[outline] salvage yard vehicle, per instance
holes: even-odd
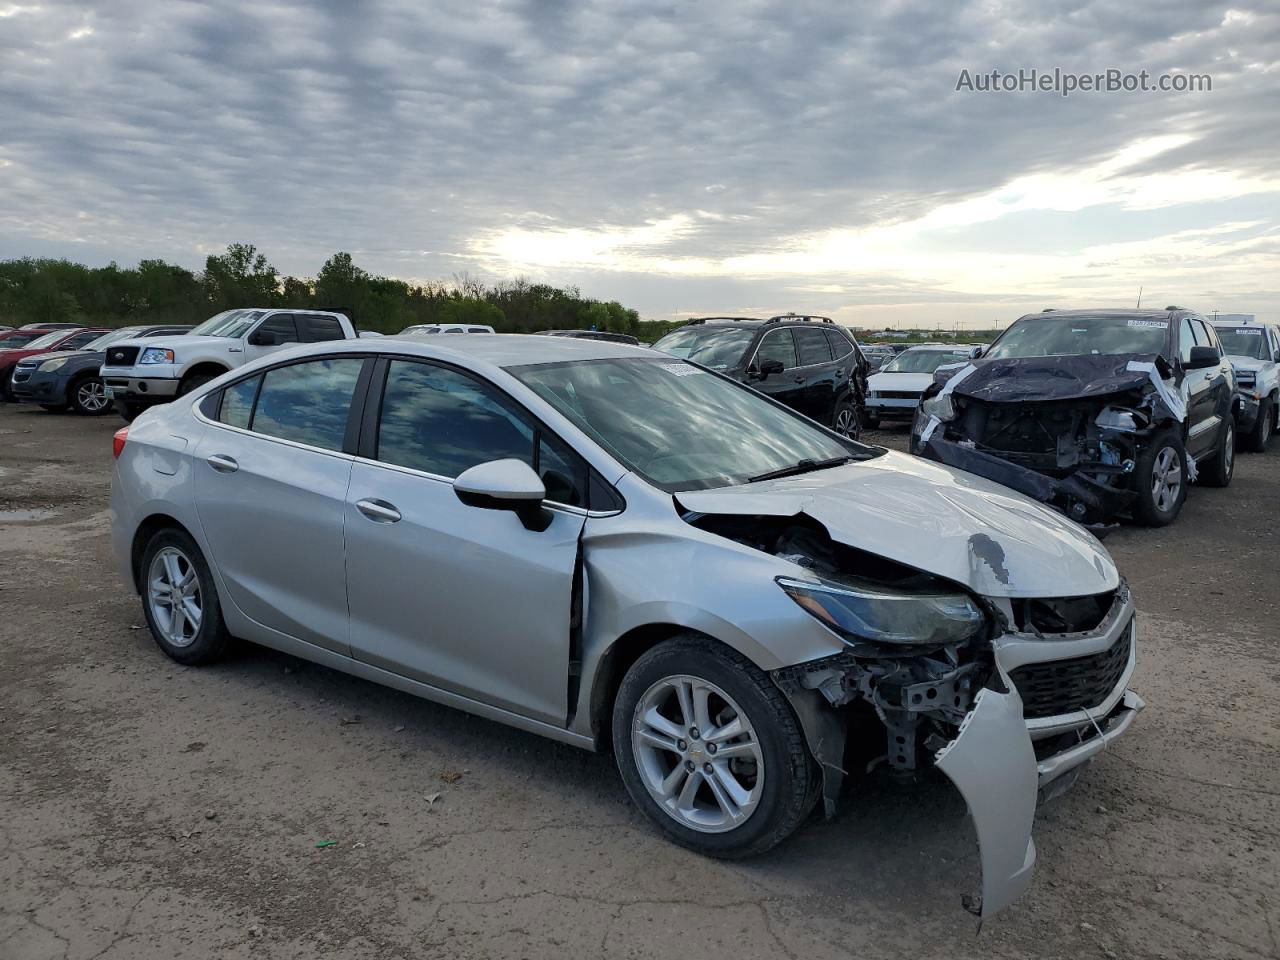
[[[1102,524],[1125,512],[1144,525],[1163,526],[1177,518],[1192,480],[1223,488],[1230,483],[1234,468],[1233,374],[1210,323],[1192,311],[1172,306],[1162,310],[1094,310],[1048,311],[1019,318],[987,350],[977,349],[970,364],[938,371],[913,424],[912,451],[925,457],[992,479],[1048,504],[1085,524]]]
[[[933,383],[935,370],[947,364],[962,364],[970,357],[971,346],[938,346],[930,345],[913,347],[894,356],[869,378],[864,421],[867,427],[874,429],[879,426],[881,420],[913,420],[923,392]]]
[[[179,664],[211,663],[238,637],[585,749],[611,749],[632,799],[671,840],[704,854],[731,858],[763,853],[795,831],[820,799],[830,815],[847,774],[846,741],[888,755],[878,775],[937,767],[966,799],[981,847],[983,916],[1001,910],[1030,885],[1036,800],[1068,786],[1083,765],[1127,730],[1144,703],[1128,686],[1137,654],[1134,604],[1108,553],[1089,532],[1046,507],[985,479],[852,440],[709,368],[638,347],[569,338],[510,336],[337,341],[262,358],[138,419],[115,435],[111,501],[113,550],[159,647]]]
[[[159,335],[180,335],[191,329],[190,325],[141,325],[119,328],[94,339],[77,350],[53,352],[18,361],[12,379],[14,398],[20,402],[36,403],[50,411],[70,410],[81,415],[101,415],[111,409],[100,374],[106,347],[113,343],[132,338],[147,338]]]
[[[60,327],[8,348],[0,349],[0,401],[15,402],[13,378],[17,365],[22,360],[61,350],[76,350],[110,331],[106,328]]]
[[[44,334],[40,331],[15,329],[11,329],[0,333],[0,351],[21,347]]]
[[[346,314],[332,311],[264,308],[247,308],[224,311],[202,323],[183,336],[165,337],[161,343],[139,338],[112,343],[100,372],[107,392],[118,413],[129,422],[142,410],[182,396],[222,374],[255,359],[299,343],[313,343],[357,338],[357,334]]]
[[[695,318],[656,341],[652,348],[678,358],[691,360],[748,385],[848,437],[857,438],[861,432],[868,364],[852,334],[829,318],[790,314],[764,319],[737,317],[715,317]]]
[[[623,333],[606,331],[577,329],[561,329],[557,330],[546,330],[536,331],[535,335],[580,338],[635,345],[639,345],[640,341],[632,335]]]
[[[1280,332],[1274,325],[1215,321],[1213,325],[1235,374],[1236,390],[1234,410],[1236,427],[1246,450],[1263,453],[1277,427],[1277,411],[1280,407]]]
[[[458,323],[436,323],[434,324],[422,324],[409,326],[400,331],[400,335],[420,334],[431,335],[437,334],[482,333],[496,333],[491,325]]]

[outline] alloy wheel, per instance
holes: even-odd
[[[653,684],[638,701],[632,718],[632,745],[639,774],[651,796],[670,817],[683,826],[702,833],[721,833],[740,827],[755,811],[762,795],[765,773],[762,751],[754,727],[736,702],[717,685],[692,675],[669,676]]]
[[[76,402],[81,409],[88,413],[97,414],[106,410],[110,402],[106,396],[105,387],[101,380],[91,379],[79,385],[76,391]]]
[[[860,432],[858,419],[852,406],[844,405],[837,412],[835,423],[835,430],[843,436],[853,439],[857,439]]]
[[[167,546],[157,552],[151,562],[148,579],[148,596],[153,623],[166,641],[174,647],[185,647],[194,642],[199,632],[203,616],[202,594],[198,575],[190,559],[175,547]]]
[[[1152,498],[1157,510],[1163,513],[1170,511],[1177,502],[1182,483],[1182,468],[1181,459],[1176,450],[1171,447],[1163,447],[1156,456],[1152,471]]]

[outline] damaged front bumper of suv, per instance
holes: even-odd
[[[951,780],[966,802],[978,836],[982,874],[980,915],[985,918],[1007,907],[1028,888],[1036,855],[1031,833],[1037,803],[1069,787],[1079,769],[1127,730],[1145,703],[1128,686],[1136,661],[1136,621],[1126,584],[1107,596],[1048,600],[992,600],[1000,628],[995,636],[966,650],[947,649],[930,656],[910,656],[867,647],[776,671],[772,676],[798,713],[810,750],[822,767],[824,808],[830,817],[843,782],[848,709],[860,701],[870,704],[885,726],[887,765],[908,773],[930,763]]]

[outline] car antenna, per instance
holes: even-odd
[[[1143,290],[1143,286],[1140,286],[1136,307],[1135,309],[1140,309]]]

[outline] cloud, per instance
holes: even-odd
[[[1138,264],[1175,289],[1280,317],[1276,252],[1259,238],[1276,223],[1280,12],[1267,4],[1080,0],[1050,13],[1030,0],[802,4],[743,0],[728,17],[719,4],[657,6],[620,0],[587,3],[372,0],[366,3],[50,1],[0,6],[0,256],[39,253],[98,259],[161,256],[199,266],[204,254],[236,239],[257,243],[284,271],[310,275],[333,250],[350,249],[368,270],[431,279],[465,268],[495,277],[526,273],[632,303],[649,315],[771,306],[865,315],[874,308],[926,319],[942,304],[986,303],[994,311],[1022,298],[1085,297],[1118,291]],[[1093,72],[1108,69],[1212,73],[1213,92],[1193,94],[986,94],[955,92],[958,73],[1031,68]],[[1243,220],[1232,204],[1253,196],[1263,222],[1239,253],[1253,276],[1221,256],[1212,229]],[[1069,249],[1010,251],[1014,229],[1035,233],[1066,218],[1072,225]],[[1179,206],[1198,221],[1168,232],[1150,214]]]

